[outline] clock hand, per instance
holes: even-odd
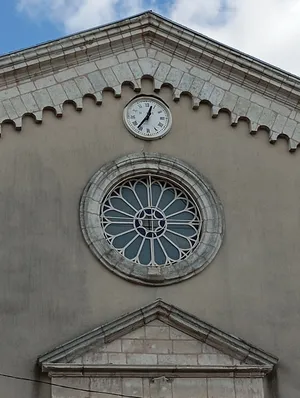
[[[151,114],[152,108],[152,106],[151,106],[148,111],[145,117],[144,118],[140,123],[137,128],[138,128],[147,120],[148,120]]]

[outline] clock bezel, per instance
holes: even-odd
[[[125,126],[130,133],[137,138],[144,140],[148,140],[148,141],[160,139],[164,137],[165,135],[169,133],[172,127],[172,114],[170,109],[167,103],[160,98],[153,95],[150,95],[140,94],[129,101],[124,108],[123,113],[123,121]],[[158,135],[149,136],[139,133],[129,124],[127,114],[128,109],[132,104],[145,99],[150,99],[157,102],[158,103],[164,108],[168,115],[168,123],[167,128],[161,133],[156,134]]]

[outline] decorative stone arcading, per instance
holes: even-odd
[[[34,116],[37,122],[42,122],[42,113],[45,108],[54,109],[58,117],[62,116],[64,103],[71,100],[76,106],[77,110],[81,110],[83,106],[83,97],[91,94],[99,105],[102,101],[102,94],[104,90],[113,90],[116,97],[121,96],[121,87],[124,82],[129,82],[136,92],[141,90],[141,78],[146,77],[153,78],[155,91],[159,91],[163,85],[169,85],[173,90],[173,97],[176,102],[184,92],[191,96],[194,110],[198,108],[201,102],[208,102],[212,107],[212,117],[217,117],[220,110],[225,110],[230,113],[232,126],[236,125],[240,119],[249,120],[250,133],[254,134],[261,127],[269,132],[270,142],[275,142],[279,136],[287,137],[290,151],[295,151],[300,142],[300,113],[291,107],[282,104],[260,94],[242,87],[192,64],[152,48],[139,47],[87,63],[77,65],[43,77],[35,78],[25,83],[0,91],[0,125],[7,121],[13,121],[17,130],[22,128],[22,117],[29,114]]]

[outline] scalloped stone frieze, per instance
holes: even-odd
[[[54,109],[58,117],[62,116],[64,103],[69,100],[75,103],[77,110],[81,110],[83,106],[83,97],[92,94],[99,105],[102,101],[102,94],[104,90],[113,90],[116,97],[120,97],[122,84],[126,82],[131,84],[135,91],[141,91],[141,80],[144,76],[153,78],[155,91],[159,91],[162,85],[169,85],[173,90],[173,99],[178,102],[182,93],[189,94],[192,99],[193,108],[197,109],[202,101],[208,103],[212,106],[212,117],[217,117],[220,110],[226,110],[230,113],[232,126],[236,125],[240,119],[249,120],[250,133],[254,134],[261,127],[269,132],[269,139],[271,143],[275,142],[279,136],[287,137],[290,151],[295,151],[300,142],[300,113],[291,107],[283,105],[252,90],[247,89],[224,78],[220,78],[209,71],[155,49],[141,46],[136,48],[62,70],[47,76],[40,77],[19,85],[0,91],[0,125],[7,121],[13,121],[17,130],[22,129],[22,117],[29,114],[34,116],[37,122],[42,122],[42,113],[45,108],[50,108]]]

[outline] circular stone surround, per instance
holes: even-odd
[[[176,283],[191,277],[204,269],[215,257],[222,243],[225,227],[223,208],[217,195],[209,182],[193,168],[183,162],[171,157],[155,153],[139,153],[122,157],[103,166],[90,180],[84,190],[80,204],[80,222],[83,235],[89,247],[94,254],[108,269],[122,277],[133,282],[154,286]],[[129,260],[110,244],[104,229],[102,219],[103,205],[109,194],[121,183],[142,175],[151,176],[165,180],[185,191],[198,208],[201,220],[201,231],[197,243],[190,254],[177,262],[159,266],[155,265],[145,265]],[[139,220],[145,216],[142,211],[136,215]]]

